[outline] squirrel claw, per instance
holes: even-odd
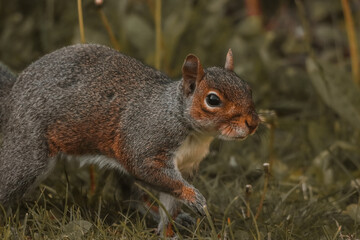
[[[204,216],[205,214],[206,200],[202,194],[196,189],[193,189],[195,194],[195,199],[192,201],[186,201],[185,204],[192,209],[198,213],[199,215]]]

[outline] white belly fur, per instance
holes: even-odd
[[[207,155],[209,151],[209,147],[211,143],[214,138],[212,135],[193,132],[187,137],[175,153],[175,164],[181,173],[187,176],[191,176],[198,167],[203,158]]]

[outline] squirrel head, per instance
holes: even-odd
[[[195,55],[191,54],[187,56],[184,62],[182,70],[182,89],[187,103],[186,112],[190,119],[195,130],[201,131],[214,132],[219,138],[227,140],[242,139],[254,133],[257,128],[260,121],[255,109],[252,97],[252,91],[249,85],[237,75],[233,70],[233,58],[231,48],[227,54],[224,68],[216,67],[208,68],[204,70],[199,60]]]

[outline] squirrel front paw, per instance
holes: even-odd
[[[187,206],[194,210],[203,217],[205,215],[205,211],[204,209],[206,206],[206,200],[204,197],[196,188],[188,187],[184,186],[186,187],[183,187],[181,196],[180,197],[184,202]]]

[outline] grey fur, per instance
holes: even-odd
[[[6,104],[5,106],[6,99],[10,92],[12,87],[14,84],[16,79],[16,75],[9,70],[5,65],[0,62],[0,127],[4,126],[3,125],[3,119],[5,118],[6,108]]]

